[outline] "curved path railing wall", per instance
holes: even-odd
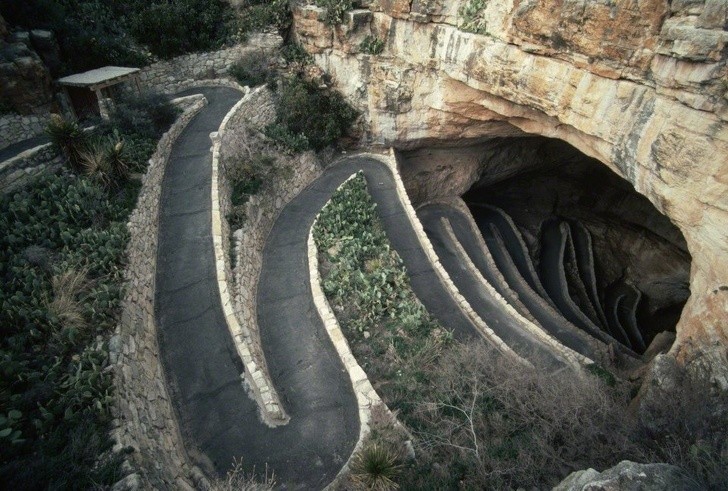
[[[287,422],[287,418],[274,387],[271,383],[266,362],[261,352],[255,309],[255,299],[254,295],[259,269],[238,282],[239,288],[234,284],[229,252],[231,245],[228,221],[224,218],[230,210],[230,185],[227,178],[228,170],[223,168],[223,144],[234,138],[233,128],[245,124],[244,116],[252,111],[259,114],[260,108],[265,105],[260,96],[264,88],[259,88],[252,91],[246,91],[244,96],[230,111],[223,120],[218,131],[212,135],[212,180],[211,199],[212,233],[218,289],[226,323],[234,342],[237,352],[245,367],[243,376],[253,396],[259,404],[261,419],[272,427]],[[253,230],[264,237],[267,228],[262,224],[256,222],[244,232]],[[251,266],[260,265],[260,258],[249,255],[244,264]],[[247,206],[249,216],[255,216],[257,201]],[[249,301],[235,302],[236,291],[241,291],[240,296]],[[262,206],[261,210],[266,210],[270,207]],[[260,251],[258,247],[251,251]]]
[[[457,278],[456,283],[465,295],[470,304],[482,318],[486,319],[504,341],[523,357],[529,360],[539,359],[548,366],[557,369],[567,364],[577,368],[593,361],[559,342],[533,321],[523,316],[499,294],[481,273],[474,263],[464,244],[472,247],[476,243],[476,237],[480,234],[473,234],[467,223],[460,215],[460,211],[445,205],[430,204],[419,209],[428,234],[434,243],[443,243],[442,247],[435,246],[441,259],[445,262],[451,277]],[[433,220],[441,223],[441,230],[433,226]],[[444,256],[454,253],[455,263]],[[462,269],[465,275],[453,270],[457,268]],[[458,234],[454,229],[457,225]]]
[[[136,207],[129,220],[130,241],[127,251],[128,264],[125,272],[126,288],[121,321],[109,343],[111,361],[114,367],[115,400],[114,415],[117,426],[111,434],[117,442],[116,451],[129,447],[135,450],[129,456],[132,469],[142,472],[128,475],[124,481],[132,487],[134,483],[142,488],[182,488],[198,483],[201,473],[189,463],[167,389],[163,370],[160,363],[154,316],[154,301],[159,207],[162,180],[173,143],[195,115],[208,103],[200,94],[159,141],[144,178]]]

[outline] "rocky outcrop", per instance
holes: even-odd
[[[726,83],[726,5],[721,0],[687,1],[648,0],[605,2],[578,0],[403,1],[380,0],[369,7],[348,13],[344,25],[333,28],[324,25],[320,7],[300,5],[293,10],[295,35],[346,96],[366,114],[372,142],[412,149],[433,142],[457,143],[527,133],[561,139],[604,164],[631,183],[683,232],[693,261],[690,278],[691,295],[681,317],[672,353],[685,361],[710,350],[715,371],[727,371],[728,325],[723,321],[728,304],[728,173],[728,87]],[[361,40],[369,34],[385,42],[384,52],[378,56],[361,53]]]
[[[554,488],[555,491],[666,491],[678,489],[688,491],[696,491],[702,489],[696,482],[685,474],[680,468],[667,464],[641,464],[628,461],[623,461],[615,466],[600,473],[593,469],[582,470],[570,474],[567,478]]]

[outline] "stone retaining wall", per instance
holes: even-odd
[[[164,93],[175,93],[194,86],[196,82],[227,77],[229,68],[233,63],[241,58],[244,54],[256,51],[271,51],[279,47],[282,43],[282,37],[272,34],[257,34],[252,36],[247,43],[236,45],[232,47],[210,52],[194,53],[177,57],[170,60],[160,61],[143,68],[139,74],[141,85],[145,88]]]
[[[45,144],[35,148],[27,150],[4,162],[0,163],[0,194],[6,194],[14,191],[32,179],[45,172],[54,171],[61,167],[64,159],[51,144]]]
[[[291,176],[284,178],[277,176],[270,178],[256,195],[252,196],[246,205],[247,220],[241,230],[236,231],[235,266],[231,269],[229,251],[231,246],[229,225],[225,218],[231,210],[229,174],[245,153],[246,132],[251,128],[259,129],[275,120],[275,107],[272,95],[266,87],[260,87],[249,93],[229,116],[225,130],[220,135],[220,170],[217,176],[217,183],[219,195],[219,208],[222,261],[225,269],[225,279],[234,279],[234,284],[226,284],[232,298],[231,313],[234,320],[228,322],[236,345],[246,367],[245,377],[253,395],[259,403],[263,421],[271,425],[286,423],[287,417],[279,402],[270,378],[260,344],[256,305],[258,280],[262,264],[262,253],[267,237],[283,207],[322,173],[322,166],[313,152],[290,156],[281,153],[272,148],[267,148],[265,153],[276,158],[277,168],[291,168]]]
[[[0,116],[0,149],[5,148],[15,143],[34,137],[43,133],[49,120],[49,115],[32,115],[6,114]]]
[[[154,311],[154,303],[159,207],[162,181],[173,143],[189,122],[208,102],[199,94],[196,100],[161,138],[145,175],[136,208],[130,218],[128,225],[131,236],[127,251],[126,290],[121,321],[109,343],[110,358],[115,375],[114,380],[116,391],[114,414],[114,428],[112,435],[117,443],[114,450],[129,448],[134,450],[128,457],[125,470],[128,474],[114,489],[191,489],[200,484],[202,474],[189,464],[166,387],[164,372],[160,362]]]

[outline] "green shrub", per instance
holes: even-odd
[[[174,0],[167,2],[154,2],[139,8],[132,18],[131,25],[131,32],[138,41],[147,46],[152,53],[160,58],[167,59],[186,53],[216,49],[222,46],[230,36],[229,26],[232,14],[229,4],[222,0]]]
[[[264,84],[270,80],[274,73],[270,65],[270,54],[262,50],[247,53],[242,58],[231,65],[228,72],[242,85],[253,87]]]
[[[294,134],[285,126],[276,123],[272,123],[264,128],[263,133],[276,143],[281,150],[291,153],[298,153],[306,150],[310,148],[309,142],[306,136],[302,133]]]
[[[353,6],[353,0],[316,0],[316,5],[327,10],[323,21],[328,25],[333,26],[343,23],[346,12],[352,10]]]
[[[354,456],[351,466],[352,479],[361,486],[361,489],[381,491],[390,491],[398,488],[396,480],[402,468],[399,457],[396,453],[386,447],[375,444],[369,444],[363,448]]]
[[[486,21],[482,14],[485,8],[486,8],[487,0],[468,0],[468,2],[462,5],[459,14],[461,18],[460,28],[461,30],[478,34],[487,34],[487,26]]]
[[[364,38],[360,44],[359,48],[361,52],[373,55],[377,55],[382,53],[384,49],[384,41],[380,40],[375,36],[369,36],[369,35]]]
[[[289,42],[282,47],[281,52],[282,57],[289,63],[296,63],[305,65],[313,62],[313,58],[300,44],[293,42]]]
[[[277,106],[277,124],[285,129],[289,135],[304,135],[312,149],[320,150],[333,143],[338,139],[342,137],[357,117],[357,113],[344,99],[339,93],[318,87],[312,83],[296,77],[283,82]]]
[[[243,35],[249,32],[262,31],[270,27],[276,28],[280,33],[284,33],[290,26],[292,22],[292,16],[288,0],[249,0],[240,7],[239,14],[238,29]]]
[[[157,139],[172,125],[180,111],[169,102],[168,98],[163,95],[152,92],[145,92],[140,94],[126,94],[114,107],[110,115],[110,125],[124,134],[135,134],[150,138]]]
[[[88,138],[86,134],[80,127],[76,121],[66,119],[58,114],[53,114],[46,128],[46,134],[50,137],[51,141],[67,160],[72,170],[77,171],[81,171],[82,167],[79,156],[81,151],[85,148]]]

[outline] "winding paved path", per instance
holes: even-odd
[[[436,274],[401,201],[391,169],[382,162],[366,156],[351,156],[330,167],[282,210],[266,241],[257,293],[257,315],[262,347],[273,384],[290,421],[273,429],[260,422],[257,403],[246,392],[240,376],[244,369],[226,325],[218,291],[211,223],[211,142],[209,137],[242,94],[226,87],[190,91],[204,94],[210,103],[190,123],[174,144],[162,184],[157,261],[155,310],[162,361],[185,445],[193,461],[210,472],[224,475],[235,458],[242,458],[245,467],[274,471],[279,485],[285,489],[320,489],[333,480],[354,449],[360,430],[358,405],[350,379],[326,331],[314,303],[309,281],[308,238],[313,221],[338,187],[355,172],[362,170],[389,240],[404,262],[414,293],[433,316],[463,341],[481,335]],[[473,230],[462,217],[444,208],[428,207],[420,213],[442,264],[482,318],[509,344],[523,352],[535,352],[556,368],[565,364],[559,356],[523,330],[495,296],[482,288],[483,278],[475,270],[463,270],[458,243],[471,258],[480,246],[473,238]],[[550,304],[529,300],[542,288],[522,242],[502,216],[483,210],[500,227],[503,241],[511,244],[517,252],[507,258],[530,294],[523,297],[539,321],[566,344],[578,347],[579,352],[590,353],[590,342],[557,326]],[[454,236],[439,229],[443,216],[452,222]]]
[[[351,453],[359,435],[358,409],[351,383],[315,309],[308,280],[307,238],[316,215],[343,181],[358,170],[364,170],[370,190],[391,241],[405,263],[415,292],[431,313],[463,340],[478,333],[449,295],[429,263],[396,192],[389,167],[373,159],[352,157],[328,169],[323,175],[285,207],[267,239],[258,291],[258,319],[262,343],[272,380],[291,422],[271,429],[259,421],[256,402],[246,395],[240,376],[243,369],[226,326],[217,289],[211,228],[211,162],[209,133],[214,131],[241,95],[233,89],[200,89],[210,103],[195,117],[174,144],[162,186],[156,285],[156,314],[162,360],[184,441],[193,461],[204,468],[224,475],[234,458],[242,458],[247,468],[265,469],[266,463],[276,474],[278,483],[288,489],[314,489],[323,487],[334,478]]]

